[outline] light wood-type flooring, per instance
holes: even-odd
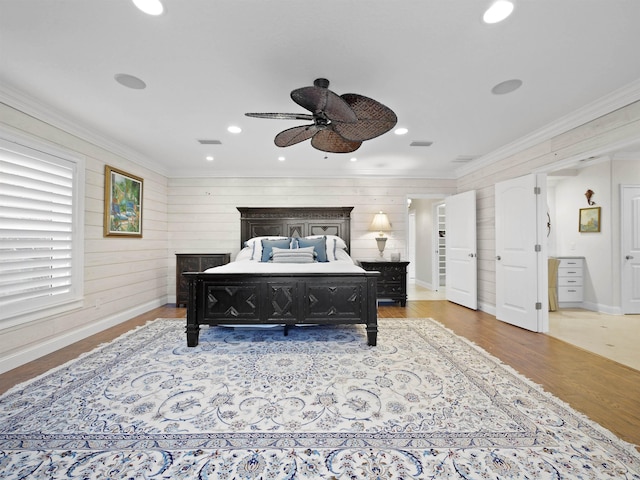
[[[638,446],[640,442],[640,371],[572,345],[549,335],[533,333],[498,321],[491,315],[478,311],[474,311],[443,300],[428,301],[422,300],[409,300],[405,308],[398,306],[380,306],[378,313],[379,318],[433,318],[456,333],[470,340],[594,421],[605,427],[624,440]],[[183,319],[186,313],[185,309],[168,305],[156,309],[25,365],[0,375],[0,393],[19,383],[26,381],[70,360],[89,350],[155,318],[170,318]]]

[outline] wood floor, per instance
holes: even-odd
[[[408,301],[406,308],[395,306],[380,306],[378,318],[420,318],[429,317],[435,319],[459,335],[467,338],[574,408],[638,448],[640,444],[640,372],[547,335],[533,333],[506,324],[485,313],[467,309],[446,301]],[[30,379],[66,362],[95,347],[155,318],[185,318],[185,309],[169,305],[153,310],[124,323],[6,373],[0,376],[0,394],[13,386]]]

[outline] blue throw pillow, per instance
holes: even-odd
[[[261,262],[268,262],[271,260],[272,248],[275,247],[285,249],[289,249],[291,241],[290,237],[285,239],[271,240],[262,239],[262,251]]]
[[[308,238],[297,238],[298,247],[301,248],[313,246],[317,257],[316,257],[318,262],[328,262],[326,251],[326,237],[322,236],[324,237],[310,239]]]

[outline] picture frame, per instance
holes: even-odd
[[[579,232],[584,233],[589,233],[600,232],[601,227],[601,223],[600,219],[601,215],[601,207],[592,207],[588,208],[581,208],[579,212]]]
[[[105,165],[104,216],[104,236],[135,237],[142,238],[143,192],[143,179],[118,169]]]

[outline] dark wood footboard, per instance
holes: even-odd
[[[273,324],[291,326],[299,324],[366,324],[368,345],[376,346],[377,339],[377,307],[376,292],[378,272],[358,273],[304,274],[248,274],[184,273],[189,285],[189,296],[186,329],[188,347],[198,345],[200,325],[266,325]]]

